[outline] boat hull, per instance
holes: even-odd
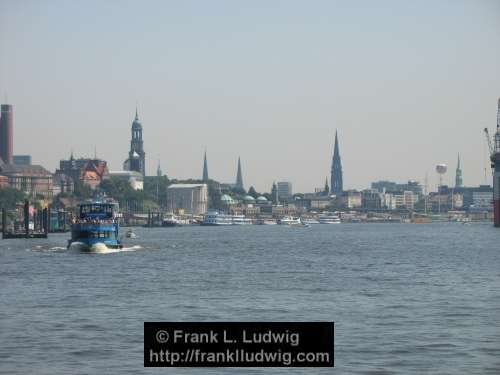
[[[95,253],[105,253],[111,250],[119,249],[123,248],[121,244],[106,244],[102,242],[88,243],[77,241],[69,243],[68,249],[80,252]]]

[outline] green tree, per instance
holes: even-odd
[[[173,182],[165,175],[159,177],[157,176],[146,176],[144,179],[144,194],[147,199],[155,201],[159,206],[166,206],[166,201],[167,187]]]
[[[74,190],[73,194],[78,198],[82,199],[82,200],[91,198],[93,196],[93,192],[91,188],[89,188],[91,187],[78,180],[74,182]]]
[[[248,191],[248,195],[252,196],[255,200],[259,195],[253,186],[251,186]]]
[[[17,204],[22,203],[27,199],[26,195],[22,192],[16,189],[8,187],[0,188],[0,208],[4,208],[10,210],[15,209]]]

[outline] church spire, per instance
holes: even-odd
[[[162,176],[162,172],[159,158],[158,160],[157,169],[157,177],[161,177]]]
[[[139,120],[138,115],[138,107],[136,103],[135,121],[138,121]]]
[[[204,158],[203,171],[202,178],[203,182],[208,182],[209,177],[208,176],[208,171],[207,154],[205,149]]]
[[[458,154],[457,165],[456,169],[455,182],[455,187],[462,187],[463,185],[463,180],[461,167],[460,154]]]
[[[336,130],[335,134],[334,149],[332,160],[331,171],[330,188],[330,192],[337,195],[343,192],[343,176],[341,160],[339,148],[338,135]]]
[[[237,171],[236,184],[235,186],[240,189],[244,189],[242,174],[240,157],[238,157],[238,164]]]

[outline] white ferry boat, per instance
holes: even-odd
[[[279,220],[279,224],[282,225],[300,225],[301,223],[301,222],[300,218],[296,217],[286,216]]]
[[[325,213],[325,214],[319,216],[319,223],[322,224],[340,224],[341,222],[341,220],[338,214]]]
[[[210,226],[232,225],[233,225],[233,217],[230,215],[222,213],[220,213],[217,211],[209,211],[204,217],[202,223],[201,221],[201,225]]]
[[[319,224],[321,223],[317,220],[313,218],[302,218],[302,223],[309,225]]]
[[[252,220],[251,219],[246,217],[243,215],[233,215],[232,218],[232,224],[235,225],[250,225],[252,224]]]
[[[273,219],[264,219],[260,221],[259,220],[259,224],[264,225],[277,225],[277,221]]]

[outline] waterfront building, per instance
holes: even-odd
[[[493,201],[493,190],[487,191],[482,191],[478,190],[472,192],[472,203],[471,208],[476,209],[484,209],[491,210],[493,207],[492,203]]]
[[[59,169],[56,170],[56,174],[64,174],[72,178],[72,179],[75,184],[78,180],[94,189],[107,177],[109,173],[106,161],[96,158],[82,158],[74,159],[73,152],[68,160],[61,160]]]
[[[382,199],[382,205],[385,209],[392,210],[396,210],[396,200],[393,193],[381,193]]]
[[[46,198],[51,198],[53,194],[53,175],[40,165],[18,166],[11,164],[4,164],[0,166],[0,174],[8,178],[9,186],[25,193],[31,198],[35,198],[40,195]]]
[[[433,192],[429,194],[427,203],[430,208],[435,212],[446,212],[450,210],[461,209],[467,208],[464,204],[464,196],[463,189],[457,188],[450,188],[445,185],[440,186],[438,192]]]
[[[179,209],[183,209],[186,214],[197,215],[205,214],[208,209],[208,188],[207,184],[172,184],[167,189],[167,211],[172,212],[178,211]]]
[[[330,184],[331,182],[330,191],[331,194],[340,195],[343,191],[343,174],[340,154],[337,131],[336,131],[335,135],[334,150],[332,160]]]
[[[402,193],[398,194],[393,194],[394,203],[395,209],[403,209],[412,210],[415,208],[415,204],[419,201],[419,196],[412,191],[403,191]]]
[[[31,155],[13,155],[13,164],[16,165],[23,166],[27,166],[32,164],[32,160]]]
[[[244,186],[243,181],[241,164],[240,157],[238,157],[237,174],[236,178],[236,182],[235,187],[241,190],[244,190]]]
[[[460,158],[460,154],[458,154],[458,158],[456,171],[455,180],[455,187],[458,188],[463,187],[463,180],[461,167]]]
[[[1,175],[0,176],[0,189],[3,188],[9,187],[9,180],[7,176]]]
[[[333,204],[333,199],[328,195],[324,195],[323,189],[319,189],[316,193],[305,193],[300,196],[297,196],[293,201],[297,208],[308,211],[310,210],[315,211],[322,211],[329,208]]]
[[[380,194],[377,190],[371,189],[366,189],[361,192],[362,198],[362,205],[363,209],[368,210],[380,210],[382,207],[382,201],[381,192]]]
[[[70,193],[74,192],[74,182],[72,178],[64,173],[56,172],[53,177],[53,195],[55,196],[59,194],[60,193]]]
[[[272,216],[276,218],[286,216],[293,215],[297,214],[297,207],[293,204],[290,204],[286,205],[278,205],[272,206]]]
[[[113,177],[128,182],[131,187],[135,190],[143,190],[144,182],[144,176],[140,173],[136,171],[110,171],[109,173],[109,177]]]
[[[476,206],[481,209],[492,210],[493,208],[492,199],[493,201],[493,190],[492,186],[488,185],[481,185],[477,187],[460,187],[450,188],[446,186],[442,186],[439,193],[448,195],[453,194],[460,194],[462,197],[462,206],[464,210],[475,209]]]
[[[229,206],[227,212],[232,215],[243,215],[246,217],[254,217],[258,216],[261,212],[260,206],[256,206],[252,204],[235,204],[237,205],[233,205]]]
[[[344,191],[337,200],[340,206],[344,208],[351,209],[361,208],[362,206],[362,196],[360,192],[355,190],[347,190],[349,191]]]
[[[278,199],[281,200],[286,200],[292,197],[293,193],[292,192],[292,183],[287,181],[279,181],[281,182],[277,182],[277,189]]]
[[[374,182],[371,183],[371,189],[377,190],[381,193],[387,193],[385,192],[396,194],[402,194],[406,191],[411,191],[418,195],[422,195],[423,189],[419,182],[410,179],[407,183],[402,183],[402,184],[390,181],[384,180],[380,181]]]
[[[13,164],[13,109],[12,105],[6,104],[1,104],[0,121],[0,159],[6,164]]]
[[[202,181],[206,183],[209,179],[208,170],[207,155],[205,150],[204,157],[203,171],[202,176]]]
[[[124,163],[124,170],[135,171],[140,173],[145,177],[145,155],[143,142],[142,125],[139,120],[138,116],[137,107],[136,109],[135,119],[132,124],[131,129],[131,138],[129,155],[128,159]]]

